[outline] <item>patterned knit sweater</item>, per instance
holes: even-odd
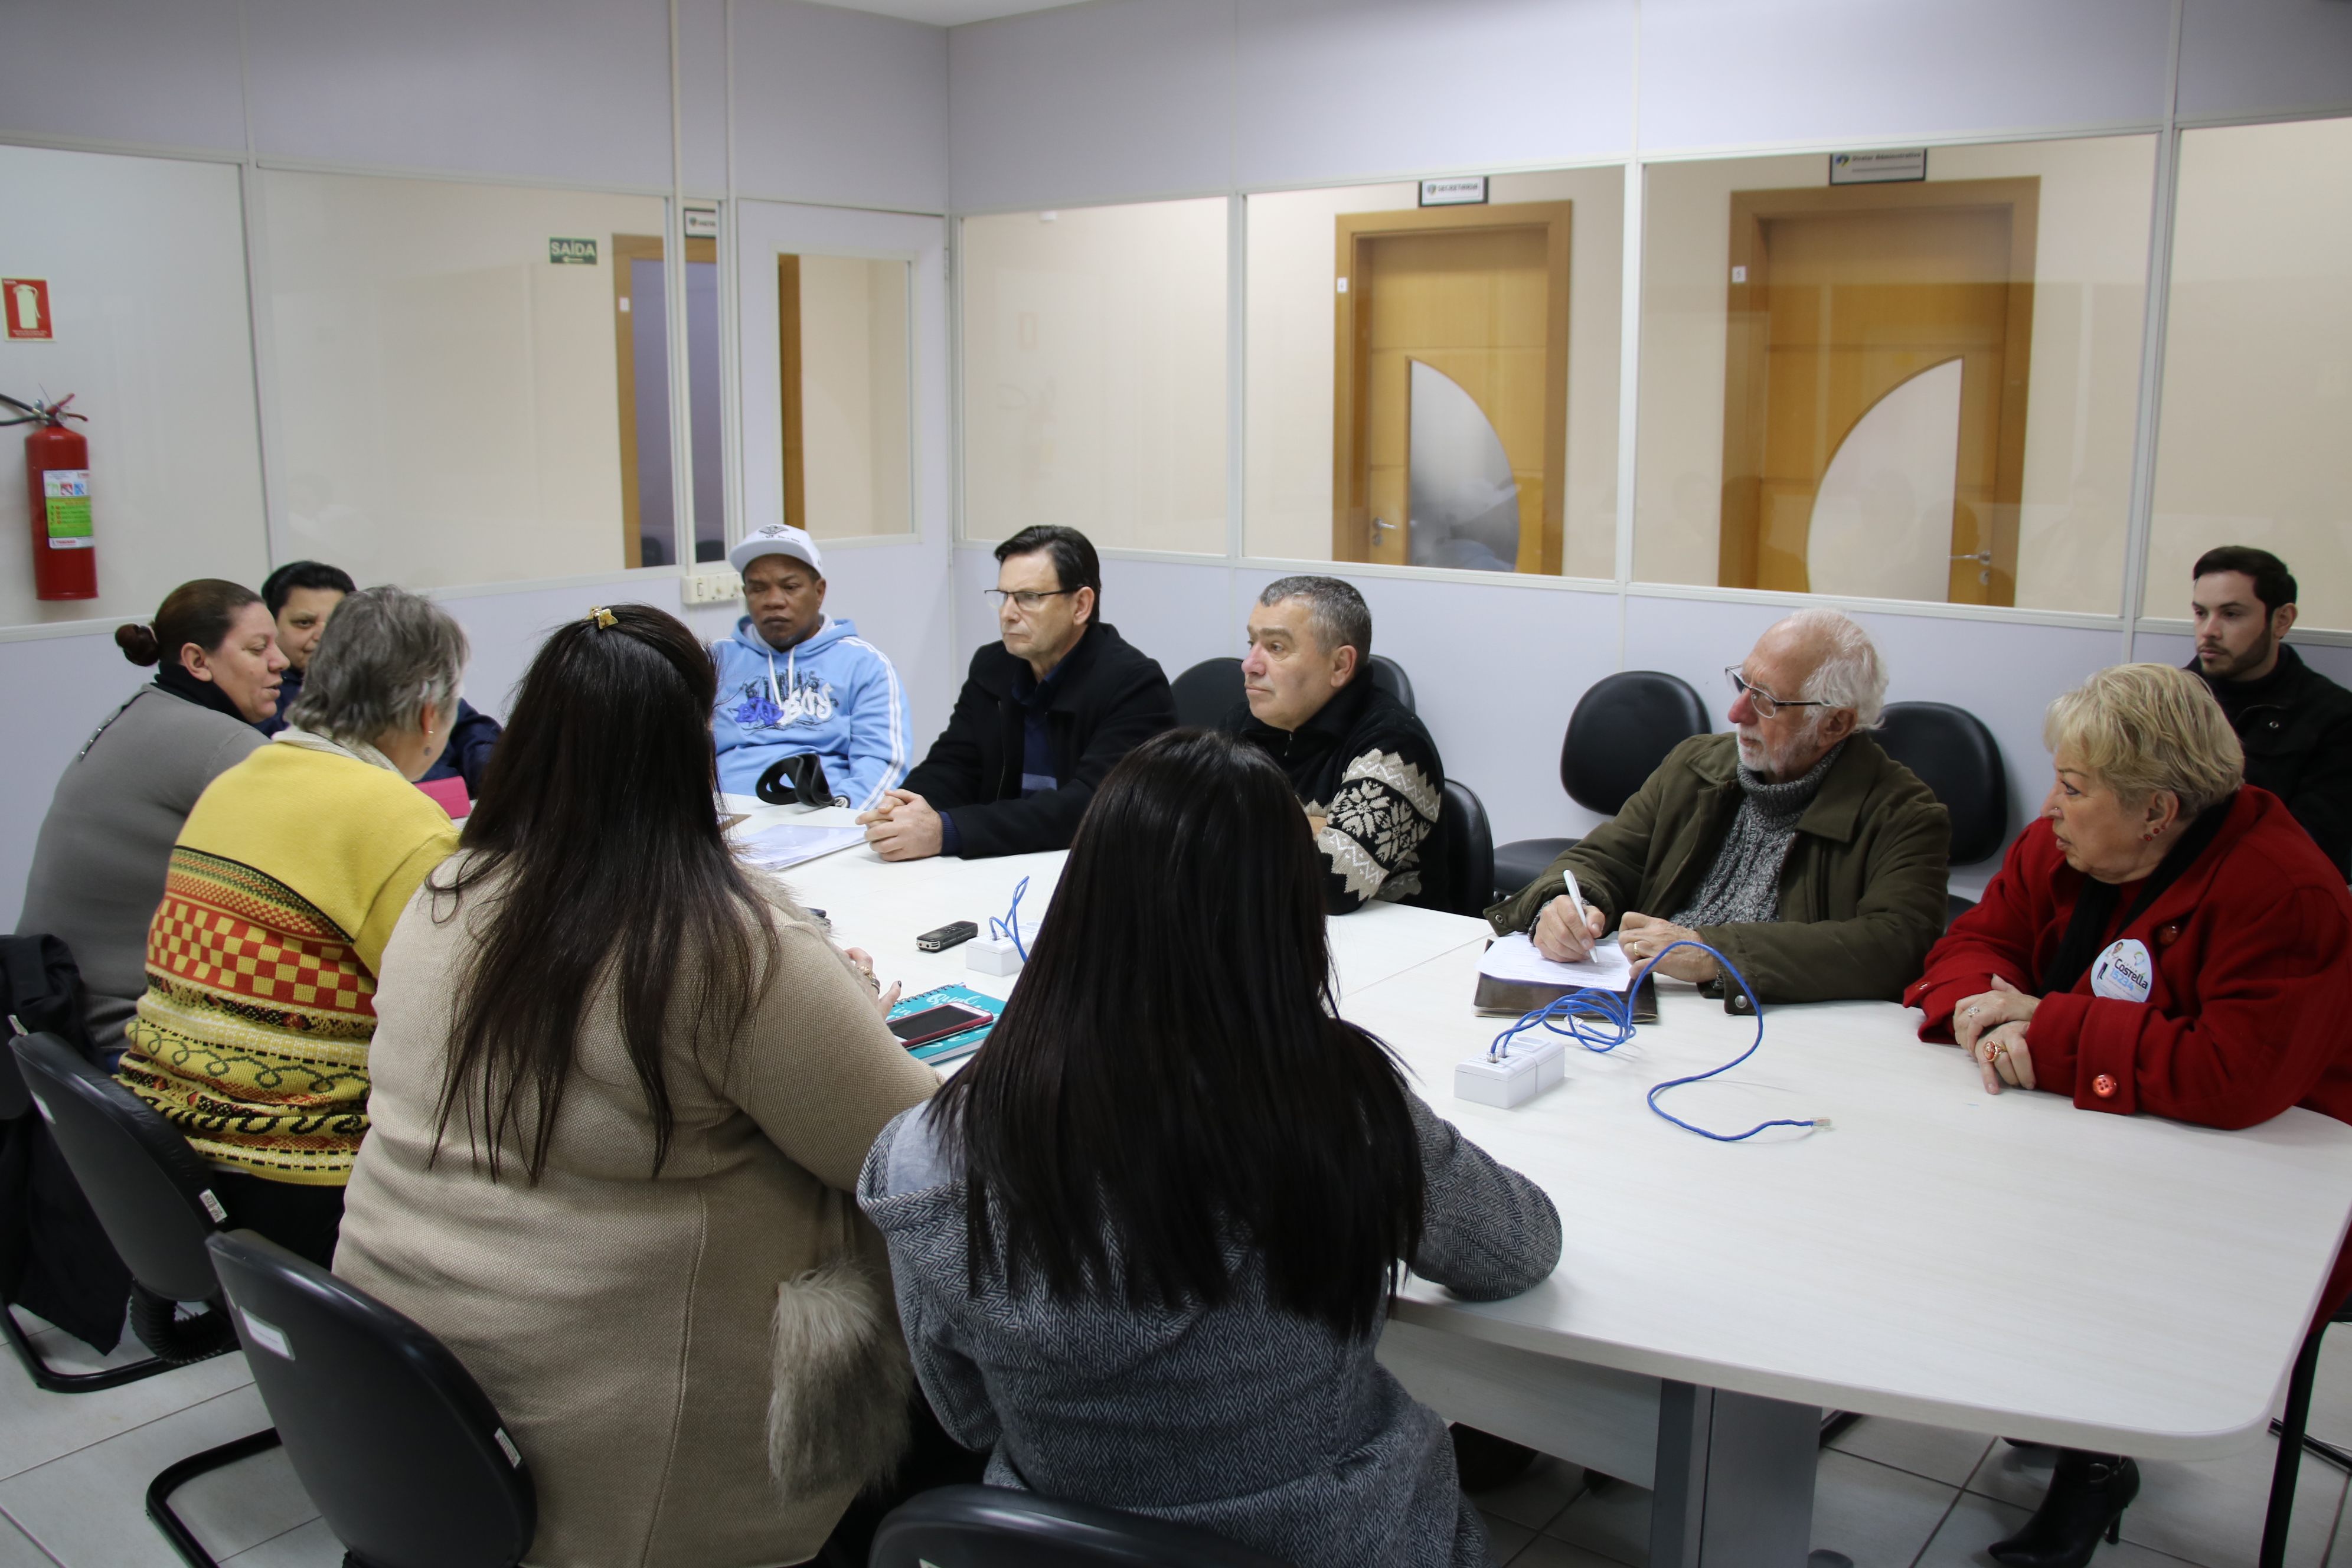
[[[195,805],[172,853],[163,898],[149,931],[146,994],[140,999],[118,1078],[188,1136],[200,1157],[275,1180],[305,1184],[344,1184],[367,1124],[367,1052],[374,1028],[373,984],[391,930],[425,874],[456,849],[457,833],[441,808],[389,766],[291,730],[216,778]]]
[[[1673,923],[1688,928],[1778,921],[1780,873],[1799,822],[1844,746],[1840,741],[1801,777],[1774,784],[1742,762],[1737,772],[1744,797],[1727,834],[1691,903],[1672,917]]]
[[[1220,726],[1265,750],[1282,765],[1309,817],[1322,819],[1317,841],[1326,861],[1326,908],[1331,913],[1348,913],[1374,900],[1401,902],[1420,893],[1437,842],[1433,836],[1443,797],[1444,770],[1433,742],[1414,714],[1365,675],[1346,685],[1295,732],[1257,722],[1245,703],[1236,706]]]

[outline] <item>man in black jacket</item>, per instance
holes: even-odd
[[[1285,768],[1315,830],[1326,863],[1325,900],[1329,913],[1349,913],[1373,900],[1403,900],[1420,892],[1432,852],[1445,775],[1433,742],[1414,714],[1374,682],[1369,663],[1372,623],[1368,607],[1353,585],[1331,577],[1298,576],[1278,580],[1266,587],[1248,621],[1249,651],[1243,662],[1244,696],[1220,726],[1265,750]]]
[[[2297,583],[2282,560],[2268,552],[2243,546],[2224,546],[2208,552],[2194,564],[2192,602],[2197,657],[2189,668],[2204,677],[2242,742],[2246,781],[2278,795],[2339,870],[2352,870],[2352,694],[2311,668],[2282,640],[2297,617]]]
[[[912,859],[940,854],[976,858],[1066,848],[1096,787],[1129,749],[1176,722],[1171,692],[1160,667],[1098,619],[1100,579],[1097,552],[1082,533],[1066,527],[1042,524],[1024,530],[996,547],[1000,584],[993,591],[1003,639],[976,650],[952,716],[923,763],[875,809],[861,816],[870,845],[886,859]]]

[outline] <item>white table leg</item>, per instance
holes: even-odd
[[[1667,1380],[1661,1384],[1650,1557],[1651,1568],[1804,1568],[1808,1562],[1821,1422],[1819,1408]]]

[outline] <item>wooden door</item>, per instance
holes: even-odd
[[[1407,558],[1411,363],[1418,360],[1446,375],[1470,395],[1500,438],[1518,490],[1520,523],[1516,571],[1557,574],[1561,570],[1566,445],[1566,399],[1571,203],[1555,202],[1342,215],[1337,218],[1338,276],[1335,402],[1333,559],[1403,563]]]
[[[643,565],[640,483],[640,437],[637,416],[637,357],[634,340],[633,260],[661,260],[665,243],[660,236],[614,235],[611,248],[615,300],[616,359],[625,565],[633,568]],[[691,237],[685,242],[688,262],[716,263],[716,241]],[[673,542],[682,531],[687,542],[674,552],[685,561],[693,561],[693,523],[689,521],[681,531],[673,526]],[[669,438],[667,419],[658,432],[646,431],[646,439]],[[646,365],[647,374],[667,377],[667,366]],[[660,338],[667,344],[667,316]]]
[[[1807,534],[1822,480],[1843,441],[1881,399],[1923,372],[1957,359],[1962,366],[1947,598],[1953,603],[2013,605],[2023,452],[2038,183],[2036,178],[1732,193],[1720,583],[1725,585],[1808,592]]]

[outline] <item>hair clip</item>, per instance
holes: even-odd
[[[616,624],[616,618],[609,608],[601,605],[592,607],[587,618],[592,625],[599,628],[611,627]]]

